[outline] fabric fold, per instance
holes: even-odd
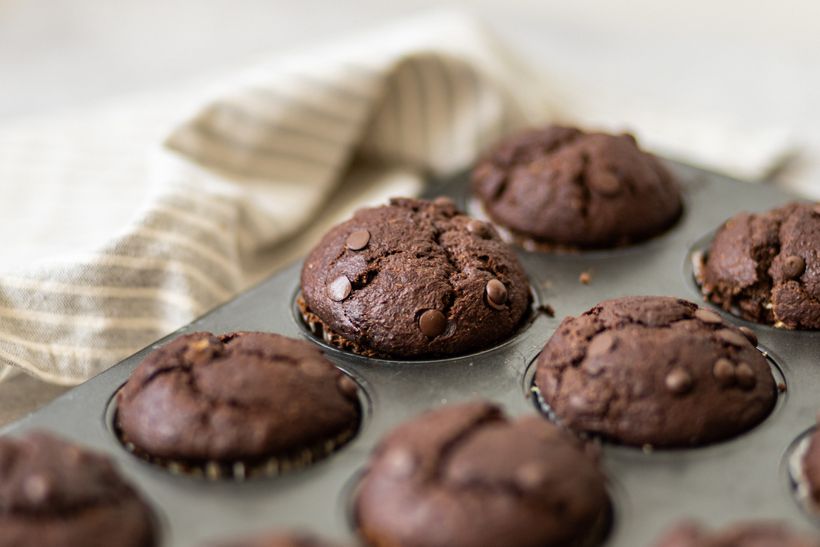
[[[55,157],[48,181],[54,188],[70,185],[105,196],[85,210],[96,243],[68,249],[0,270],[0,375],[19,369],[51,383],[71,384],[83,381],[238,293],[308,245],[327,226],[360,205],[382,201],[389,195],[418,193],[426,176],[445,174],[466,166],[492,141],[517,127],[542,121],[549,113],[540,91],[524,85],[532,76],[508,63],[506,55],[476,22],[459,15],[437,14],[307,53],[286,57],[242,71],[193,107],[183,95],[163,104],[134,106],[130,118],[109,112],[71,121],[72,137],[41,153]],[[130,214],[117,218],[102,214],[96,231],[93,216],[126,195],[138,197]],[[117,170],[105,153],[88,162],[89,142],[102,151],[120,150],[133,170]],[[0,131],[0,144],[21,136]],[[106,131],[114,123],[131,123],[131,128]],[[158,140],[158,127],[171,128]],[[9,176],[0,165],[0,177]]]

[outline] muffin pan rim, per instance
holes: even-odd
[[[664,230],[648,238],[627,244],[612,247],[594,248],[557,248],[553,250],[540,250],[536,248],[530,249],[523,245],[520,241],[510,229],[492,221],[478,198],[469,195],[459,203],[467,214],[493,225],[499,233],[500,237],[517,251],[529,254],[553,257],[557,259],[564,257],[584,257],[592,260],[634,255],[649,251],[655,247],[663,244],[664,240],[672,236],[676,229],[685,222],[689,213],[686,188],[681,189],[682,206],[681,211],[676,220]],[[529,240],[536,244],[536,240]]]

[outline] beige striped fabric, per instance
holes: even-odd
[[[216,82],[217,87],[197,86],[68,115],[0,128],[0,184],[4,190],[0,213],[6,250],[0,264],[0,376],[21,370],[52,383],[79,383],[229,298],[291,258],[303,253],[322,231],[360,205],[382,201],[389,195],[417,193],[425,177],[464,168],[490,141],[518,126],[542,120],[549,112],[543,98],[525,91],[539,89],[530,75],[510,60],[476,23],[458,16],[438,15],[304,53],[262,63]]]

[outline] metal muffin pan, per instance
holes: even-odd
[[[709,234],[731,215],[743,210],[761,211],[793,199],[773,186],[743,183],[685,165],[668,162],[684,188],[685,213],[671,230],[645,243],[621,249],[567,254],[518,253],[533,285],[536,301],[554,308],[555,317],[540,312],[510,340],[485,351],[454,358],[420,361],[372,360],[331,348],[311,334],[294,311],[301,264],[292,265],[231,301],[67,393],[44,408],[0,430],[1,434],[20,434],[31,429],[46,429],[114,457],[125,476],[137,485],[157,512],[164,546],[193,546],[216,539],[228,539],[281,528],[310,530],[325,538],[356,544],[351,518],[351,494],[373,446],[395,425],[430,407],[482,397],[501,403],[511,415],[537,412],[530,390],[533,360],[565,315],[577,315],[604,299],[628,295],[673,295],[699,302],[703,301],[692,276],[691,255],[708,243]],[[358,382],[362,391],[363,420],[356,438],[331,456],[304,469],[278,476],[241,481],[204,479],[180,475],[138,459],[123,448],[111,427],[113,395],[148,352],[179,334],[203,330],[217,333],[242,330],[274,332],[322,344],[329,359]],[[752,327],[788,386],[773,412],[761,425],[734,439],[702,448],[652,451],[604,444],[602,463],[609,478],[614,514],[613,526],[605,544],[614,547],[647,546],[670,525],[686,517],[712,525],[753,518],[779,519],[798,529],[816,529],[820,522],[798,504],[789,472],[789,458],[797,438],[813,425],[820,403],[820,332],[788,331],[750,323],[720,311],[730,323]],[[469,192],[466,174],[431,185],[430,195],[450,195],[465,209]],[[578,281],[582,271],[591,276],[589,285]]]

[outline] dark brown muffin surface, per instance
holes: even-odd
[[[410,358],[453,355],[482,349],[509,337],[519,327],[529,311],[530,290],[527,278],[514,253],[489,225],[462,214],[447,200],[428,201],[409,199],[394,199],[386,206],[358,210],[351,219],[331,229],[306,259],[301,274],[303,312],[308,323],[318,326],[334,344],[365,355]]]
[[[606,248],[637,242],[657,235],[672,225],[681,214],[682,202],[679,188],[669,173],[656,158],[640,150],[632,136],[584,132],[575,128],[549,126],[513,135],[496,145],[476,166],[472,174],[472,186],[485,211],[494,222],[512,231],[518,240],[529,239],[541,247],[570,248]]]
[[[671,529],[658,540],[653,547],[820,547],[820,537],[795,532],[779,522],[762,522],[745,522],[734,524],[718,531],[708,531],[694,523],[683,523]]]
[[[372,456],[355,501],[357,523],[361,537],[369,545],[379,547],[429,546],[474,547],[501,545],[508,547],[526,547],[561,546],[574,544],[604,530],[609,507],[604,478],[595,461],[575,438],[535,415],[512,420],[505,418],[498,407],[488,402],[473,402],[436,409],[398,427],[381,442]]]
[[[72,545],[91,547],[107,547],[113,545],[125,547],[149,547],[156,544],[153,518],[150,510],[135,491],[121,477],[107,457],[83,449],[46,433],[33,433],[21,438],[0,437],[0,546],[5,547],[28,545],[43,547],[62,547]]]
[[[307,450],[316,458],[325,445],[341,442],[353,434],[358,425],[359,412],[356,384],[324,358],[320,350],[310,343],[267,333],[236,333],[218,336],[207,333],[195,333],[180,337],[151,353],[136,369],[118,394],[117,424],[125,441],[134,445],[138,453],[159,459],[187,462],[209,462],[252,461],[280,456],[286,460]]]
[[[792,203],[763,213],[741,213],[728,220],[718,231],[713,241],[700,274],[703,293],[713,302],[728,310],[737,309],[744,318],[754,321],[792,329],[820,329],[820,204]]]
[[[640,296],[606,300],[581,315],[565,318],[539,355],[535,380],[543,398],[563,424],[577,431],[589,433],[630,445],[668,447],[697,446],[729,438],[753,427],[769,414],[776,400],[775,382],[767,361],[747,338],[755,336],[749,331],[743,332],[724,322],[718,314],[687,301],[669,297]]]

